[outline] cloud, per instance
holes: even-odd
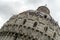
[[[6,20],[1,17],[0,18],[0,29],[6,21]]]
[[[60,7],[59,3],[60,5],[60,0],[51,0],[53,1],[49,0],[48,1],[48,7],[50,8],[51,14],[50,12],[51,16],[59,23],[60,26]]]
[[[60,16],[60,7],[59,3],[60,5],[60,0],[51,0],[53,1],[49,0],[0,0],[0,17],[5,20],[10,18],[12,15],[20,13],[27,10],[36,10],[37,8],[38,7],[42,5],[45,6],[43,5],[47,4],[47,6],[50,10],[51,13],[50,13],[53,18],[57,21],[58,21],[60,25],[60,18],[59,20]],[[3,23],[3,22],[2,21],[2,23]]]

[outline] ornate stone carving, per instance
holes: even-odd
[[[42,6],[40,7],[36,10],[31,10],[25,11],[17,15],[12,16],[3,26],[0,30],[0,40],[60,40],[60,34],[59,29],[60,31],[59,26],[55,21],[50,15],[50,12],[48,8],[44,6]]]

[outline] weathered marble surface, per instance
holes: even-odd
[[[48,8],[44,6],[39,7],[37,10],[29,10],[21,13],[17,15],[12,16],[3,26],[0,30],[0,40],[60,40],[60,30],[59,26],[55,20],[50,16],[50,12]]]

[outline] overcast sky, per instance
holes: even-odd
[[[51,16],[59,23],[60,26],[60,0],[0,0],[0,29],[2,26],[12,15],[20,13],[27,10],[35,10],[40,6],[45,6],[43,5],[47,4],[47,6],[50,10],[50,12]]]

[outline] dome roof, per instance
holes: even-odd
[[[50,10],[45,6],[42,6],[38,7],[37,11],[43,12],[49,14],[50,14]]]

